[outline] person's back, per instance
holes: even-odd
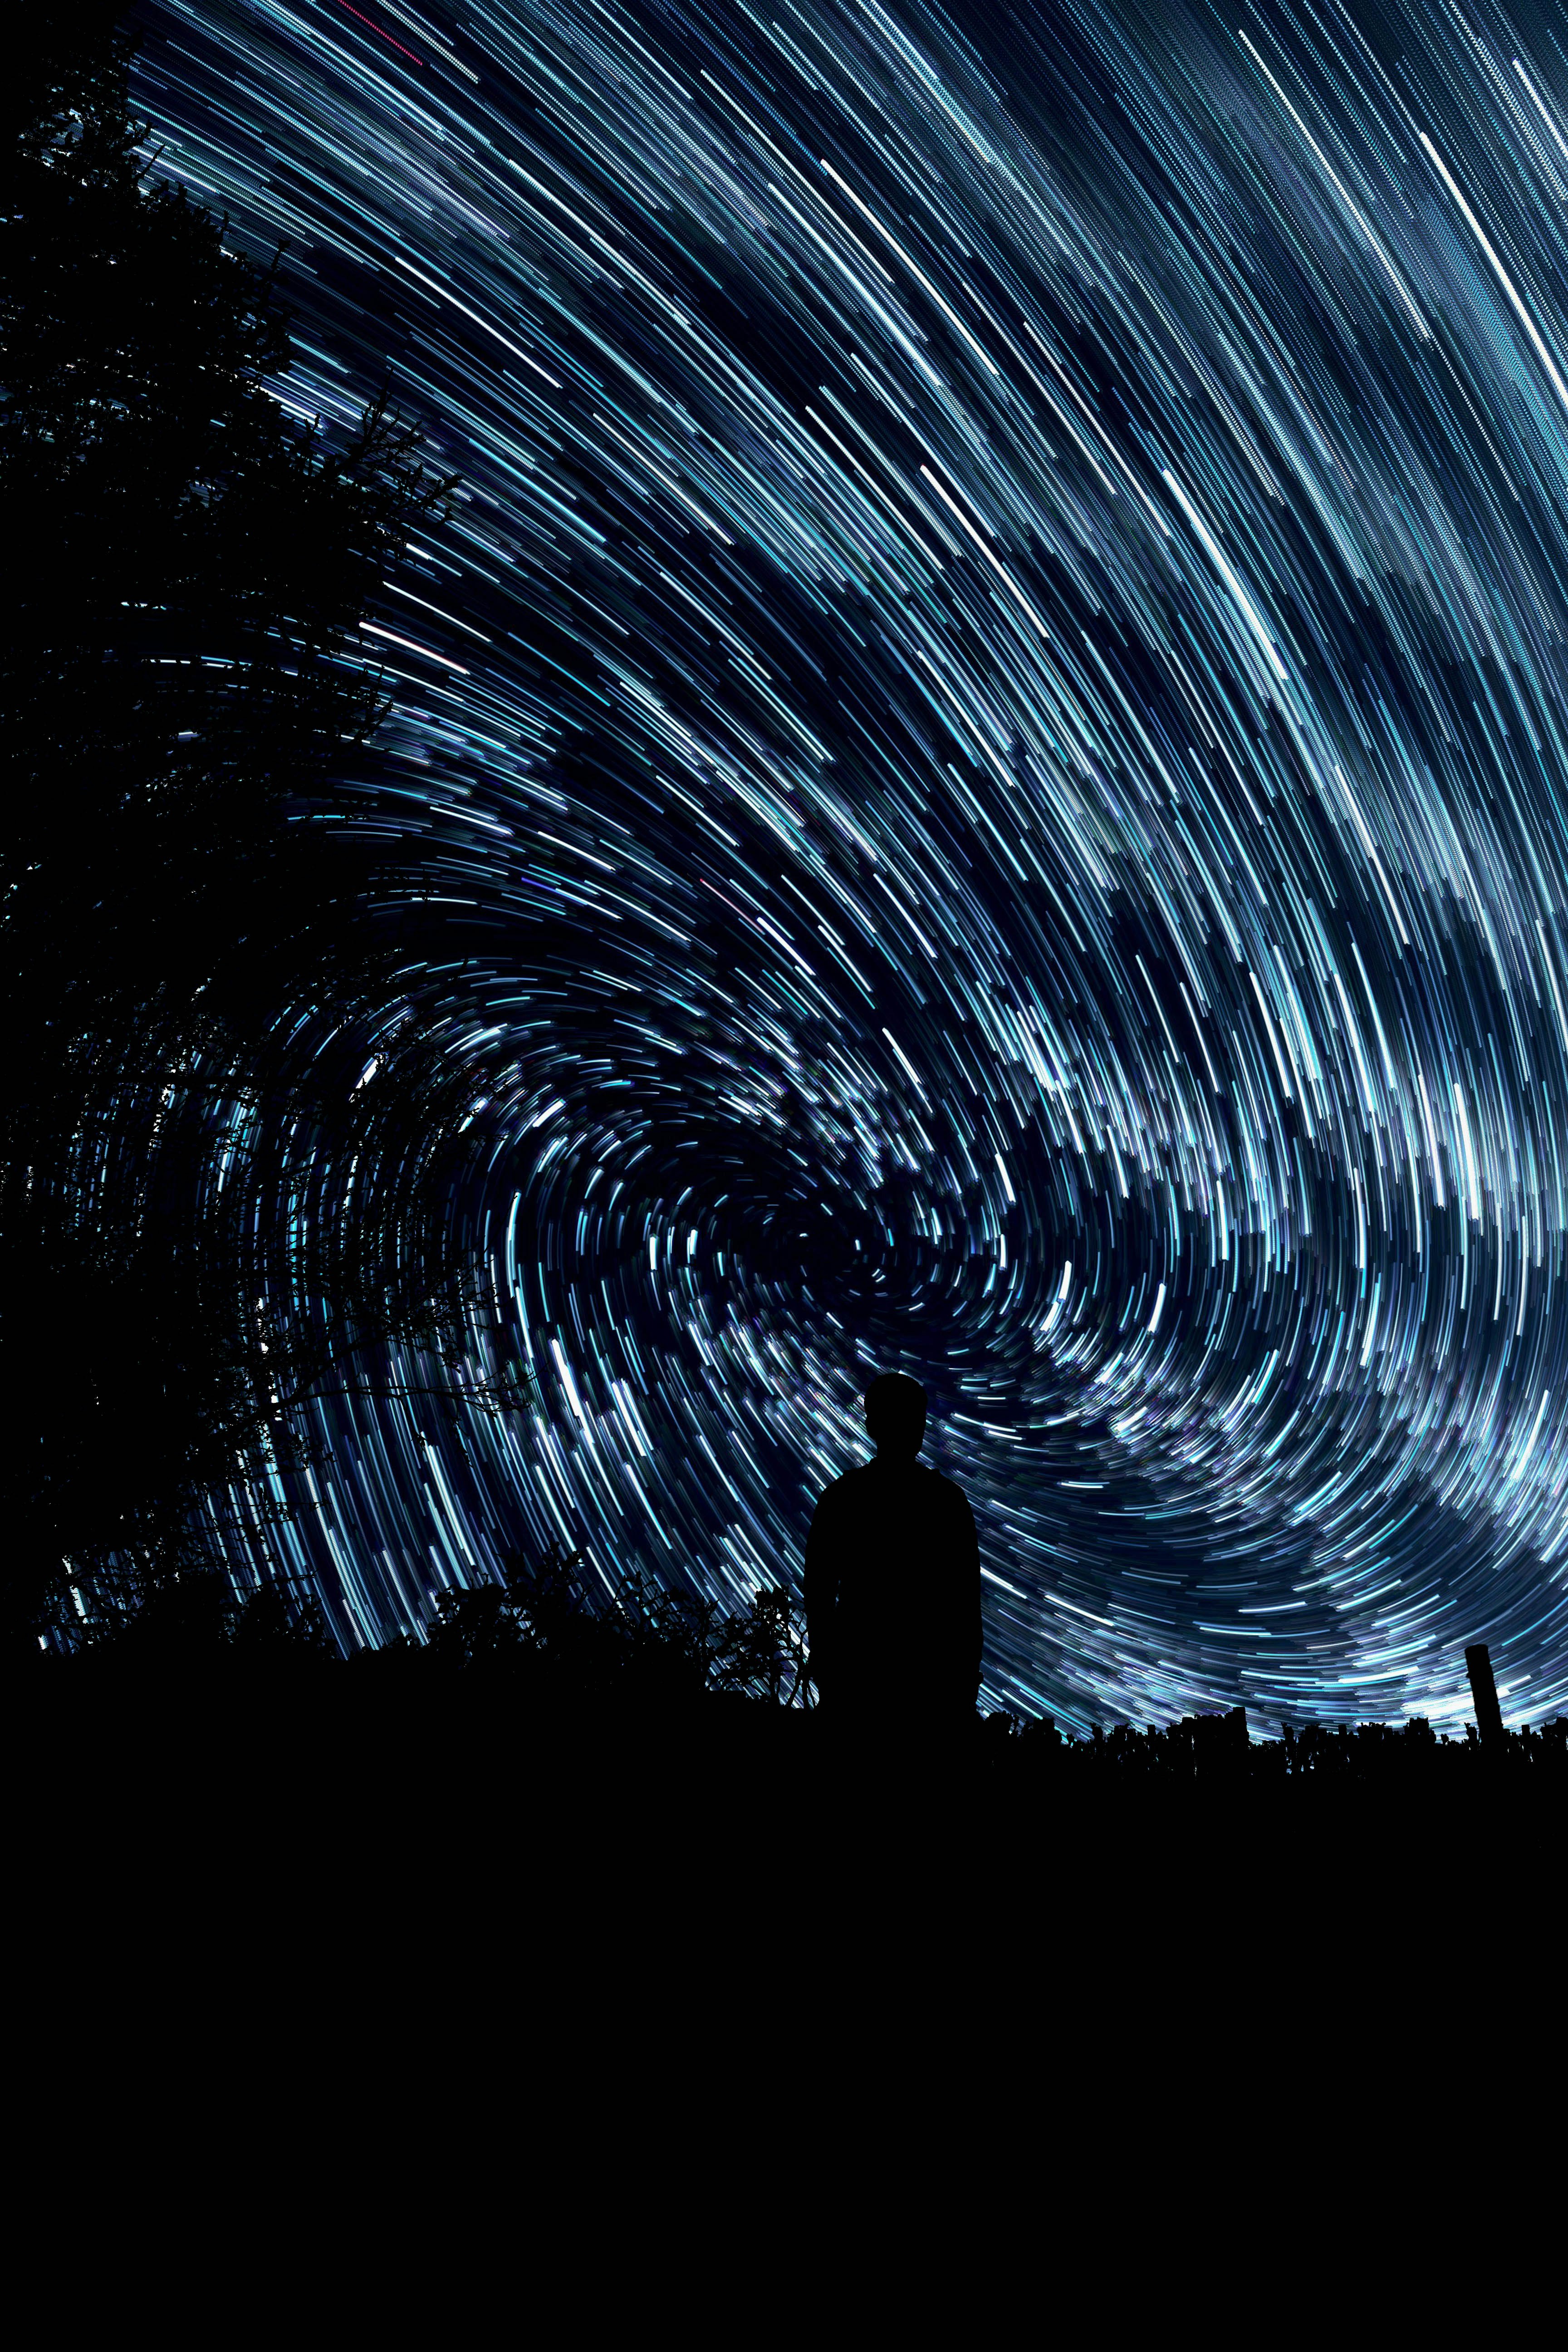
[[[835,1480],[818,1502],[806,1548],[805,1598],[812,1674],[821,1699],[833,1713],[898,1711],[944,1717],[973,1710],[978,1687],[981,1638],[978,1552],[973,1513],[959,1486],[915,1459],[924,1433],[925,1396],[918,1382],[888,1374],[872,1383],[866,1395],[867,1427],[879,1447],[876,1460]]]

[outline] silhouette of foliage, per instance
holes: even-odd
[[[68,1646],[85,1656],[119,1660],[153,1672],[215,1666],[225,1655],[258,1671],[308,1661],[337,1663],[338,1654],[317,1601],[276,1583],[260,1584],[239,1600],[226,1577],[216,1570],[194,1565],[174,1570],[130,1559],[69,1591],[76,1613]]]
[[[784,1708],[808,1702],[804,1616],[792,1594],[760,1589],[739,1612],[696,1594],[670,1592],[634,1571],[597,1604],[590,1596],[585,1549],[568,1550],[557,1540],[535,1561],[521,1551],[509,1556],[505,1583],[487,1583],[441,1596],[427,1646],[433,1660],[451,1667],[552,1668],[562,1680],[584,1689],[675,1703],[716,1692]]]
[[[289,336],[271,277],[225,244],[225,226],[144,173],[126,92],[132,42],[90,11],[37,9],[7,80],[6,201],[0,210],[0,331],[5,339],[6,398],[0,409],[0,470],[18,563],[0,662],[6,808],[0,879],[9,980],[25,959],[47,1030],[69,1029],[74,1000],[206,982],[228,945],[258,920],[275,933],[280,887],[297,922],[326,895],[319,851],[279,820],[289,799],[373,727],[385,702],[357,633],[365,605],[415,517],[440,500],[446,488],[417,463],[416,435],[378,402],[342,448],[295,423],[266,387],[287,366]]]
[[[451,488],[420,463],[416,435],[378,401],[341,446],[291,419],[266,386],[288,363],[288,331],[271,275],[226,246],[225,226],[145,171],[126,89],[132,44],[105,10],[40,7],[8,64],[0,277],[7,398],[0,405],[0,482],[19,561],[0,662],[0,986],[10,1065],[0,1112],[0,1402],[12,1439],[0,1485],[9,1538],[4,1607],[13,1634],[73,1583],[148,1597],[209,1561],[226,1511],[257,1525],[285,1507],[275,1475],[310,1459],[300,1409],[326,1384],[450,1391],[455,1365],[473,1403],[502,1411],[518,1400],[508,1376],[468,1368],[479,1329],[476,1286],[434,1211],[472,1111],[473,1077],[449,1077],[394,983],[392,950],[369,954],[351,919],[362,869],[324,846],[318,823],[386,702],[358,624],[409,530]],[[342,1171],[374,1167],[380,1187],[344,1213]],[[391,1373],[393,1346],[441,1377]]]
[[[763,1589],[753,1594],[743,1612],[726,1611],[720,1602],[700,1595],[660,1589],[642,1576],[629,1576],[616,1593],[613,1613],[633,1653],[658,1661],[697,1690],[711,1689],[789,1706],[805,1686],[805,1622],[788,1592]]]
[[[1398,1727],[1382,1724],[1282,1726],[1279,1740],[1253,1741],[1249,1736],[1244,1709],[1186,1718],[1167,1727],[1092,1727],[1088,1739],[1064,1739],[1051,1718],[1021,1726],[1006,1713],[985,1717],[980,1734],[992,1769],[1083,1786],[1138,1788],[1276,1784],[1290,1780],[1322,1787],[1415,1784],[1483,1766],[1559,1772],[1568,1769],[1568,1717],[1556,1717],[1541,1727],[1504,1733],[1502,1744],[1483,1754],[1472,1723],[1460,1739],[1436,1733],[1427,1719],[1417,1717]]]
[[[258,1585],[236,1610],[229,1636],[234,1650],[244,1661],[259,1665],[280,1661],[336,1660],[338,1654],[315,1597],[294,1592],[275,1582]]]

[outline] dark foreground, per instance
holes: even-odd
[[[984,1728],[942,1752],[901,1728],[845,1739],[816,1716],[710,1694],[658,1707],[557,1703],[503,1676],[364,1674],[327,1664],[305,1672],[176,1676],[45,1670],[13,1691],[7,1867],[14,2009],[30,2161],[78,2210],[180,2179],[183,2212],[214,2208],[233,2277],[254,2275],[254,2229],[228,2210],[228,2165],[271,2185],[284,2245],[306,2212],[313,2243],[362,2199],[348,2262],[395,2278],[435,2192],[546,2262],[558,2210],[607,2216],[612,2237],[648,2205],[699,2194],[765,2252],[814,2181],[849,2212],[874,2193],[887,2143],[967,2195],[1048,2179],[1104,2219],[1131,2197],[1204,2196],[1218,2174],[1314,2179],[1316,2135],[1357,2161],[1410,2150],[1414,2117],[1480,2144],[1541,2113],[1554,2012],[1565,1795],[1561,1741],[1497,1749],[1371,1736],[1302,1769],[1223,1729],[1165,1744],[1062,1747]],[[177,2143],[176,2176],[147,2157]]]
[[[1228,1916],[1282,1903],[1299,1918],[1398,1914],[1426,1924],[1489,1916],[1525,1935],[1556,1898],[1568,1795],[1568,1722],[1493,1742],[1436,1740],[1423,1724],[1249,1741],[1239,1716],[1074,1743],[993,1717],[934,1743],[916,1721],[834,1726],[826,1716],[712,1693],[598,1696],[502,1674],[361,1671],[337,1664],[163,1675],[121,1665],[43,1663],[13,1685],[12,1857],[23,1876],[99,1911],[106,1934],[185,1916],[293,1926],[298,1934],[420,1931],[438,1912],[563,1946],[592,1921],[633,1945],[652,1921],[752,1920],[785,1940],[815,1918],[868,1916],[879,1906],[1053,1933],[1145,1932],[1176,1908]]]

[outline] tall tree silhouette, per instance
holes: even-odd
[[[462,1269],[435,1212],[468,1107],[353,929],[357,871],[298,815],[327,796],[384,708],[358,622],[416,519],[445,497],[409,430],[378,404],[344,446],[294,424],[265,384],[287,362],[288,331],[270,277],[226,245],[226,226],[145,172],[127,95],[132,44],[109,9],[35,9],[27,44],[7,60],[5,204],[0,205],[0,478],[15,549],[10,618],[0,648],[0,985],[10,1066],[0,1114],[0,1404],[5,1417],[6,1616],[15,1633],[63,1585],[117,1569],[145,1585],[198,1559],[200,1499],[298,1454],[300,1400],[393,1339],[462,1352]],[[352,1163],[380,1171],[349,1221],[332,1197],[332,1171]]]

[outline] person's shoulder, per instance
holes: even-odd
[[[921,1465],[930,1482],[929,1493],[934,1507],[965,1511],[969,1509],[968,1498],[963,1487],[943,1473]]]
[[[823,1490],[817,1505],[818,1510],[834,1508],[852,1502],[863,1492],[867,1476],[868,1465],[857,1465],[838,1476]]]

